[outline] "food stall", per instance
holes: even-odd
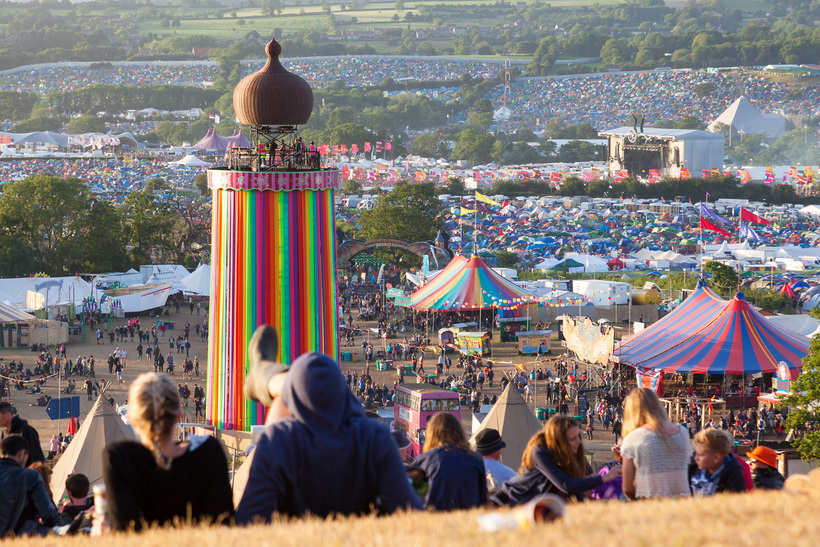
[[[509,318],[502,318],[498,319],[501,328],[500,341],[503,342],[515,341],[517,334],[521,331],[526,331],[529,327],[529,323],[532,317],[513,317]]]
[[[472,328],[477,327],[477,322],[467,322],[465,323],[457,323],[445,328],[439,329],[438,334],[439,336],[440,346],[444,348],[445,353],[450,353],[459,349],[458,344],[456,340],[458,336],[459,332]]]
[[[543,354],[550,352],[549,343],[549,338],[553,331],[551,330],[536,330],[534,331],[520,331],[517,333],[518,339],[518,352],[522,355],[530,355],[537,354],[539,346]]]
[[[456,342],[459,352],[466,355],[474,355],[487,356],[491,355],[491,336],[489,332],[459,332],[456,338]]]

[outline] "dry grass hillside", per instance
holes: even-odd
[[[570,506],[564,522],[536,526],[532,529],[486,533],[476,525],[476,516],[487,511],[481,510],[443,514],[405,514],[384,518],[367,517],[332,520],[304,519],[239,529],[181,527],[99,539],[85,537],[8,541],[5,545],[86,546],[97,543],[111,547],[130,545],[146,547],[189,544],[194,538],[198,547],[237,545],[399,545],[447,544],[477,546],[528,545],[711,546],[715,545],[752,546],[769,545],[816,546],[820,535],[820,521],[817,510],[820,494],[820,473],[815,473],[801,488],[815,493],[800,494],[790,491],[718,496],[713,498],[634,502],[592,502]]]

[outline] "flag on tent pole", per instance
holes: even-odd
[[[740,217],[741,221],[752,222],[768,225],[770,225],[770,221],[755,214],[741,207],[740,213]]]
[[[732,237],[732,234],[705,219],[701,218],[700,225],[701,229],[704,229],[717,232],[728,237]]]
[[[774,172],[772,168],[768,167],[766,169],[764,183],[766,185],[772,185],[774,182]]]
[[[477,190],[475,193],[475,199],[484,203],[491,205],[500,207],[502,205],[501,204],[480,193]]]
[[[659,397],[663,396],[663,372],[640,367],[636,367],[636,378],[638,387],[644,387],[653,390]]]
[[[690,170],[687,168],[681,168],[680,171],[680,179],[685,180],[686,180],[690,179],[691,175]]]
[[[719,222],[722,222],[730,225],[730,221],[720,216],[703,203],[700,203],[700,213],[702,217],[706,217],[710,218]]]
[[[477,212],[483,214],[490,214],[492,211],[485,205],[481,203],[467,198],[463,198],[461,204],[463,214],[469,209],[469,213],[472,214]]]
[[[768,239],[758,234],[741,219],[740,225],[739,236],[754,240],[755,241],[763,243],[769,243]]]

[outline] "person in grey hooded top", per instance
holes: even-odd
[[[244,494],[237,509],[236,522],[243,525],[259,519],[269,523],[274,512],[296,517],[308,513],[322,517],[333,514],[363,514],[372,511],[392,512],[398,509],[421,509],[420,501],[412,490],[395,444],[387,427],[375,420],[367,418],[361,405],[346,386],[338,365],[325,355],[311,352],[301,356],[290,366],[282,387],[279,404],[285,408],[288,416],[268,425],[257,443]]]

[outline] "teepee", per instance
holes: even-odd
[[[103,480],[102,467],[102,453],[105,446],[110,443],[125,440],[136,440],[135,434],[124,422],[101,393],[92,407],[76,435],[54,467],[51,482],[51,489],[53,493],[55,502],[58,506],[65,492],[65,481],[70,474],[79,473],[86,475],[91,485],[101,484]]]
[[[483,429],[492,428],[498,431],[506,445],[501,454],[501,462],[515,470],[519,468],[524,450],[530,438],[542,429],[541,424],[514,386],[510,383],[475,432],[472,438],[475,439],[476,434]]]

